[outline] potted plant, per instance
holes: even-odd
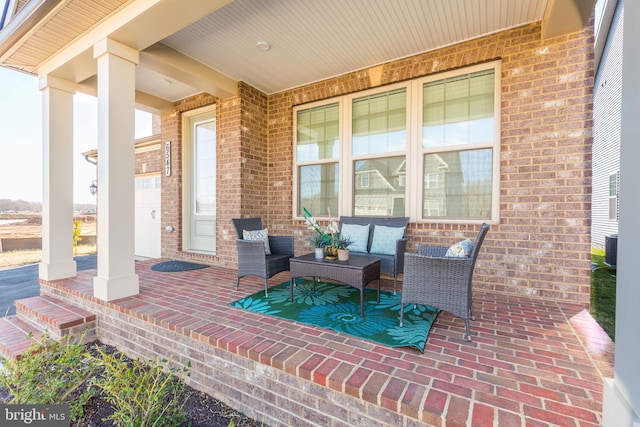
[[[339,261],[347,261],[349,258],[349,251],[348,247],[354,242],[349,236],[344,237],[340,235],[337,235],[335,242],[337,248],[338,256]]]
[[[329,218],[329,222],[327,226],[323,228],[319,225],[317,221],[306,208],[303,208],[304,212],[305,223],[309,229],[314,230],[322,241],[321,246],[324,250],[324,257],[327,259],[332,260],[337,258],[337,251],[338,247],[336,240],[339,235],[338,231],[339,227],[337,222],[332,220],[330,209],[328,207]],[[314,236],[312,241],[315,247],[319,247],[316,244],[318,237]],[[319,251],[316,251],[316,257],[319,257]]]
[[[322,259],[324,256],[324,251],[325,241],[323,235],[319,234],[320,233],[315,233],[310,239],[311,243],[314,245],[315,251],[315,258],[318,259]]]

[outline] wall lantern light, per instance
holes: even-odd
[[[97,186],[97,182],[96,180],[92,180],[92,182],[90,186],[89,187],[90,192],[92,196],[95,196],[97,193],[98,188]]]

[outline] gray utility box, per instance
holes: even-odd
[[[605,237],[605,264],[615,268],[617,264],[617,246],[618,234],[613,234]]]

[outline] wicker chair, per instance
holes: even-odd
[[[469,257],[445,257],[448,247],[439,246],[419,245],[418,253],[405,253],[404,272],[400,316],[400,327],[403,323],[404,304],[425,304],[446,311],[464,319],[466,328],[466,340],[471,341],[469,319],[475,320],[472,304],[472,279],[477,257],[489,227],[488,223],[482,225],[473,245],[473,249]]]
[[[265,255],[263,242],[256,241],[243,240],[243,230],[259,230],[263,228],[262,223],[260,218],[243,218],[241,219],[232,219],[237,235],[236,243],[238,254],[238,275],[236,283],[236,289],[239,288],[240,279],[245,276],[252,275],[264,278],[265,290],[265,295],[268,295],[268,279],[280,272],[289,270],[289,259],[294,256],[294,240],[293,236],[268,236],[271,255]]]

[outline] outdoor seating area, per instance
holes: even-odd
[[[360,316],[364,316],[364,289],[370,282],[377,281],[377,300],[379,303],[380,297],[380,263],[379,259],[355,255],[350,257],[348,261],[342,261],[319,259],[315,259],[314,254],[307,254],[302,256],[290,259],[290,301],[293,301],[294,286],[298,277],[312,277],[315,283],[316,279],[325,278],[338,281],[347,285],[352,286],[360,291]]]
[[[471,336],[469,320],[475,318],[473,311],[473,287],[472,280],[476,261],[485,237],[489,229],[489,224],[482,224],[475,241],[466,240],[450,246],[419,245],[417,254],[405,253],[405,270],[402,297],[402,304],[427,304],[446,311],[465,320],[466,339],[471,342]],[[402,326],[404,310],[400,310],[400,323]]]
[[[392,348],[333,331],[228,306],[231,302],[258,291],[263,285],[262,278],[248,276],[240,289],[236,289],[237,271],[216,267],[173,273],[151,271],[157,260],[136,262],[136,272],[140,278],[140,295],[107,302],[93,297],[93,270],[79,272],[76,278],[41,283],[42,294],[55,296],[97,315],[97,338],[105,343],[114,345],[134,357],[171,359],[175,364],[191,364],[189,383],[269,426],[356,425],[378,426],[459,425],[488,426],[542,425],[597,426],[602,424],[602,398],[603,378],[613,376],[613,344],[583,305],[481,291],[474,292],[473,304],[476,320],[471,323],[472,342],[464,341],[465,321],[445,311],[439,314],[429,334],[424,353],[412,348]],[[289,272],[273,275],[272,284],[288,282]],[[381,287],[391,291],[394,282],[385,277]]]
[[[351,249],[356,253],[365,257],[380,258],[380,273],[394,278],[394,293],[397,292],[397,277],[403,272],[404,254],[406,250],[407,241],[405,234],[409,219],[408,217],[366,217],[340,216],[341,231],[344,235],[345,230],[363,228],[365,229],[363,243],[357,247]],[[388,236],[389,243],[386,241]]]
[[[269,278],[280,272],[289,270],[289,258],[294,257],[294,240],[292,236],[278,236],[268,235],[267,229],[263,229],[261,218],[232,219],[237,235],[236,243],[238,254],[238,271],[236,285],[237,290],[239,287],[240,279],[246,276],[257,276],[264,279],[265,293],[268,294]]]

